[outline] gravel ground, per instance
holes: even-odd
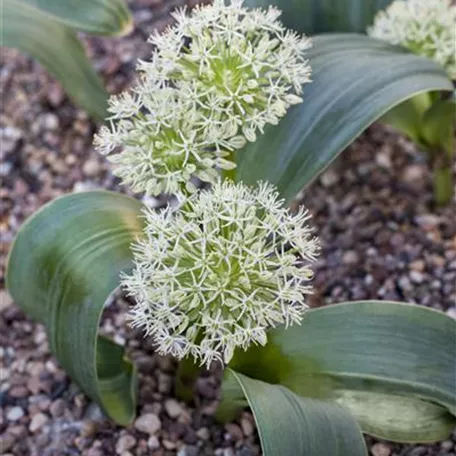
[[[139,394],[138,419],[129,428],[119,428],[103,418],[99,408],[88,400],[68,378],[51,355],[43,327],[32,322],[13,302],[2,287],[0,298],[0,353],[2,380],[0,399],[3,413],[0,422],[0,452],[5,455],[26,456],[50,456],[83,455],[88,456],[191,455],[245,456],[261,454],[251,414],[246,412],[235,422],[221,426],[213,418],[218,396],[219,372],[205,372],[198,381],[194,406],[190,407],[172,398],[174,363],[171,359],[157,357],[138,333],[125,328],[124,316],[128,305],[120,296],[106,309],[102,329],[126,345],[139,370]],[[456,202],[443,209],[432,207],[431,174],[414,146],[393,132],[375,124],[300,198],[311,211],[323,245],[322,255],[316,267],[314,306],[356,299],[376,299],[401,300],[441,309],[456,319]],[[1,87],[3,95],[0,128],[2,151],[0,171],[2,211],[0,220],[1,250],[1,285],[8,249],[21,223],[44,203],[61,194],[101,187],[125,191],[112,176],[104,159],[94,152],[91,143],[96,126],[69,101],[59,85],[35,62],[12,50],[4,50],[1,57]],[[136,0],[131,2],[137,28],[130,36],[117,39],[86,38],[89,51],[110,92],[116,92],[131,83],[136,58],[147,58],[151,48],[144,42],[154,27],[162,30],[169,21],[169,10],[184,1]],[[366,438],[373,456],[456,456],[456,432],[452,439],[435,445],[397,445]]]

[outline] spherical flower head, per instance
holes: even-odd
[[[174,14],[177,23],[162,34],[155,34],[149,39],[156,49],[150,62],[139,62],[141,81],[132,91],[110,98],[109,109],[111,114],[109,127],[103,127],[95,138],[95,147],[117,165],[115,173],[136,191],[154,195],[163,192],[171,193],[195,190],[188,184],[191,176],[195,176],[206,182],[215,183],[220,169],[231,169],[235,167],[233,153],[245,145],[246,140],[253,141],[266,124],[277,124],[289,106],[301,102],[302,85],[310,80],[310,67],[304,55],[310,44],[309,40],[285,29],[278,20],[279,12],[273,7],[266,11],[242,8],[242,1],[234,1],[225,7],[223,0],[215,0],[214,5],[195,8],[189,16],[183,9]]]
[[[136,302],[130,314],[132,325],[145,329],[146,334],[152,336],[160,354],[171,354],[179,359],[190,355],[207,365],[214,361],[229,362],[236,347],[247,348],[251,343],[264,345],[267,340],[266,330],[279,324],[289,325],[299,323],[307,306],[305,300],[311,289],[309,282],[312,276],[310,264],[319,252],[319,244],[308,224],[309,214],[303,208],[293,214],[286,209],[271,185],[261,183],[255,188],[227,181],[215,184],[211,191],[203,191],[188,198],[178,210],[168,209],[160,213],[145,210],[146,224],[144,236],[133,245],[134,267],[132,274],[123,277],[122,284]]]
[[[140,67],[150,79],[163,84],[169,81],[204,114],[203,123],[211,136],[218,137],[221,129],[228,137],[236,134],[238,130],[250,141],[254,141],[258,130],[262,132],[266,124],[277,124],[290,105],[301,102],[302,85],[310,81],[311,70],[304,53],[310,46],[310,40],[287,29],[278,21],[280,11],[272,7],[267,10],[244,8],[242,0],[234,0],[227,6],[223,0],[215,0],[212,5],[197,6],[189,16],[183,9],[173,14],[177,24],[161,35],[154,34],[149,40],[158,48],[152,62],[142,62]]]
[[[431,59],[440,64],[447,72],[452,79],[456,79],[456,7],[451,0],[396,0],[384,11],[379,12],[375,18],[373,26],[368,29],[369,36],[387,41],[393,44],[402,45],[417,54]]]
[[[175,89],[164,87],[156,90],[140,91],[135,94],[126,93],[110,99],[110,110],[115,113],[111,120],[110,128],[103,126],[95,137],[95,145],[103,154],[109,154],[119,148],[123,149],[119,152],[108,156],[109,160],[117,165],[113,173],[118,176],[135,191],[154,196],[163,193],[177,193],[194,190],[189,182],[192,175],[206,182],[215,182],[219,176],[216,168],[233,169],[233,164],[225,159],[228,153],[241,145],[235,136],[216,143],[198,126],[201,121],[201,113],[181,97]]]

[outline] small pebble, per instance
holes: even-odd
[[[371,451],[372,455],[375,456],[390,456],[391,452],[390,448],[386,445],[382,443],[377,443],[372,446]]]
[[[210,437],[210,433],[208,428],[204,427],[202,427],[196,431],[196,435],[202,440],[208,440]]]
[[[117,454],[122,455],[127,451],[133,448],[136,444],[136,439],[131,435],[127,434],[122,436],[117,440],[116,446],[116,450]]]
[[[29,425],[29,428],[30,432],[34,433],[39,430],[47,423],[49,419],[46,415],[42,413],[37,413],[32,419]]]
[[[159,418],[153,414],[150,413],[143,415],[136,419],[134,423],[134,427],[141,432],[151,435],[155,434],[161,427],[161,422]]]
[[[249,436],[253,434],[254,430],[254,427],[252,421],[246,418],[242,418],[240,422],[242,430],[245,436]]]
[[[359,256],[357,252],[352,250],[351,250],[344,253],[342,260],[344,264],[355,264],[359,262]]]
[[[8,411],[6,417],[8,421],[17,421],[23,417],[24,415],[24,411],[21,407],[17,406],[15,406]]]
[[[51,414],[54,418],[62,416],[65,410],[65,405],[66,407],[65,401],[62,399],[58,399],[54,401],[50,405],[49,409]]]
[[[42,127],[48,130],[56,130],[59,126],[59,121],[58,117],[54,114],[50,113],[46,114],[44,114],[41,118]]]
[[[163,440],[162,443],[166,450],[172,450],[176,448],[176,443],[169,440]]]
[[[4,433],[6,434],[4,434],[0,435],[0,450],[3,451],[7,451],[12,448],[15,442],[15,439],[13,435]]]
[[[401,177],[403,181],[409,184],[414,184],[423,180],[425,171],[424,167],[420,165],[411,165],[406,167]]]
[[[101,169],[99,162],[95,159],[89,159],[84,163],[83,168],[83,173],[87,176],[92,177],[98,175]]]
[[[160,447],[160,443],[157,437],[156,436],[152,436],[148,439],[147,444],[148,448],[152,450],[158,449]]]
[[[424,214],[415,217],[415,222],[422,228],[426,231],[428,231],[434,229],[438,226],[440,222],[440,218],[436,215],[432,214]]]
[[[2,312],[8,308],[13,304],[13,301],[9,293],[5,290],[0,290],[0,311]]]
[[[411,270],[409,275],[413,283],[419,284],[423,283],[425,276],[420,272],[415,270]]]
[[[187,445],[185,446],[180,448],[176,456],[199,456],[200,454],[199,448],[197,446],[191,445]]]
[[[244,435],[240,427],[236,424],[232,423],[229,423],[225,425],[226,432],[227,431],[235,441],[239,441],[243,440]]]
[[[28,396],[29,394],[29,392],[27,388],[23,386],[15,386],[9,390],[9,396],[10,396],[14,398],[23,398]]]
[[[416,260],[409,264],[409,269],[419,272],[423,272],[425,269],[425,262],[422,260]]]
[[[454,443],[450,440],[444,440],[440,445],[443,450],[448,451],[454,448]]]
[[[175,419],[179,417],[182,413],[182,408],[178,402],[176,400],[172,399],[167,399],[164,404],[164,407],[167,413],[170,417],[171,418]]]
[[[322,174],[320,179],[323,186],[326,187],[330,187],[334,185],[339,181],[339,177],[337,173],[333,170],[331,168]]]

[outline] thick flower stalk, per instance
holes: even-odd
[[[177,23],[162,34],[155,34],[149,39],[156,49],[150,62],[140,61],[141,82],[132,91],[110,100],[111,126],[102,128],[94,143],[101,153],[109,154],[111,160],[117,164],[116,174],[135,189],[152,195],[162,192],[176,192],[186,186],[191,175],[204,181],[214,183],[218,179],[216,169],[230,169],[234,167],[233,153],[248,141],[254,141],[266,124],[277,124],[291,105],[301,102],[302,85],[310,81],[310,68],[304,53],[310,46],[310,40],[285,28],[278,20],[280,12],[271,6],[267,11],[244,8],[239,0],[225,6],[224,0],[215,0],[213,5],[197,7],[187,16],[184,9],[173,14]]]
[[[302,209],[294,214],[285,209],[274,188],[268,184],[260,184],[255,188],[226,181],[216,183],[210,191],[204,191],[188,198],[177,211],[170,208],[160,213],[149,210],[145,212],[146,221],[145,236],[133,245],[135,267],[131,275],[123,276],[123,286],[137,302],[130,315],[133,326],[140,327],[155,340],[159,353],[172,355],[180,359],[189,354],[208,366],[213,360],[229,363],[236,347],[247,348],[251,343],[264,345],[267,341],[266,330],[279,324],[289,325],[299,323],[306,308],[305,298],[311,291],[309,284],[312,274],[309,264],[318,255],[319,245],[308,224],[310,216]]]
[[[456,79],[456,7],[451,0],[396,0],[384,11],[379,12],[375,18],[373,26],[368,29],[369,36],[387,41],[393,44],[402,45],[414,53],[431,59],[440,64],[447,72],[452,79]]]

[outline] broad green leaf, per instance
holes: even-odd
[[[80,42],[72,29],[58,22],[50,15],[21,0],[1,0],[0,7],[2,11],[1,34],[3,40],[2,45],[19,49],[35,58],[52,74],[59,80],[72,98],[92,115],[99,119],[104,119],[106,115],[107,101],[108,96],[101,81],[91,65]]]
[[[431,61],[411,54],[400,48],[360,35],[338,35],[315,36],[309,57],[313,72],[313,82],[304,86],[304,102],[291,108],[278,126],[268,126],[255,143],[250,143],[235,156],[238,162],[236,178],[249,184],[254,184],[259,180],[267,180],[277,185],[282,195],[289,201],[327,167],[347,145],[372,123],[396,105],[423,92],[442,90],[452,90],[452,85],[443,69]]]
[[[300,326],[273,329],[269,334],[267,347],[254,347],[245,352],[237,351],[230,367],[253,378],[283,385],[299,395],[330,400],[343,404],[348,407],[361,424],[363,430],[390,440],[409,441],[430,441],[442,439],[448,435],[448,429],[456,424],[456,328],[456,321],[442,313],[419,306],[378,301],[366,301],[341,304],[310,310]],[[425,427],[430,417],[422,415],[423,408],[430,408],[430,404],[436,405],[432,413],[442,418],[432,426]],[[383,394],[385,413],[378,413],[377,408],[369,406],[378,398],[378,394]],[[358,398],[367,398],[364,406]],[[423,433],[417,436],[417,429],[423,429]]]
[[[330,32],[364,32],[368,26],[372,24],[376,12],[387,7],[393,0],[247,0],[246,5],[253,7],[266,7],[270,5],[278,7],[282,12],[282,20],[287,26],[308,34],[312,34]]]
[[[130,32],[133,27],[133,20],[127,6],[123,0],[22,0],[47,13],[59,21],[75,29],[88,33],[104,35],[124,35]]]
[[[272,385],[261,381],[255,380],[228,369],[225,373],[225,378],[222,393],[225,403],[244,395],[254,415],[264,456],[319,456],[323,455],[340,456],[367,456],[367,452],[362,434],[354,418],[342,407],[319,400],[300,397],[281,385]]]
[[[135,415],[135,371],[130,362],[124,359],[124,349],[105,338],[97,337],[99,321],[105,302],[119,284],[119,273],[131,267],[130,244],[141,231],[143,221],[140,217],[141,203],[131,198],[111,192],[95,191],[64,196],[46,205],[23,225],[13,245],[9,259],[7,273],[7,286],[16,304],[37,321],[45,325],[51,349],[62,366],[85,393],[98,403],[112,419],[120,424],[128,424]]]
[[[432,442],[446,439],[451,433],[455,425],[455,418],[444,408],[431,402],[414,397],[364,391],[340,390],[337,396],[336,403],[349,409],[356,418],[364,432],[379,437],[387,435],[389,440],[416,443],[426,441]]]

